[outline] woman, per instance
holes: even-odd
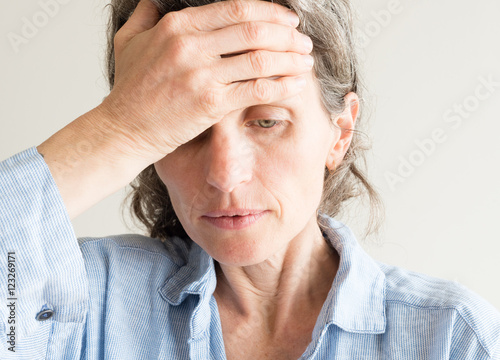
[[[121,359],[494,359],[500,357],[500,315],[487,303],[459,285],[375,262],[363,252],[349,228],[333,218],[345,201],[359,194],[359,185],[364,186],[376,205],[378,197],[354,163],[363,148],[357,136],[361,93],[351,33],[350,7],[348,1],[314,2],[287,1],[280,5],[262,1],[187,2],[113,1],[110,34],[109,78],[112,90],[103,103],[40,144],[0,163],[2,244],[10,274],[16,274],[9,290],[8,312],[2,314],[2,358]],[[148,228],[151,237],[133,235],[76,239],[69,220],[133,180],[139,173],[132,199],[133,211]],[[287,10],[291,6],[299,17]]]

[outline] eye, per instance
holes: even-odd
[[[260,120],[255,120],[255,121],[258,125],[259,126],[263,128],[271,128],[277,125],[279,125],[280,121],[276,120],[264,119],[258,119]]]

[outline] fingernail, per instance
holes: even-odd
[[[305,66],[312,67],[314,64],[314,58],[310,55],[302,55],[304,62],[307,65]]]
[[[291,26],[295,27],[294,28],[298,26],[300,21],[298,15],[294,12],[290,10],[289,13],[289,19]]]
[[[304,88],[306,84],[306,79],[303,77],[297,77],[296,80],[296,84],[298,88]]]

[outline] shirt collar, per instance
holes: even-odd
[[[203,298],[208,295],[212,295],[215,289],[216,281],[216,276],[213,258],[203,249],[199,245],[192,241],[187,242],[186,240],[177,237],[173,237],[165,244],[170,256],[174,255],[172,260],[180,267],[167,279],[159,290],[160,294],[172,305],[180,305],[189,294],[198,294]]]
[[[321,321],[317,323],[313,332],[313,336],[327,324],[332,323],[349,332],[377,334],[385,332],[386,321],[385,306],[385,275],[377,264],[362,248],[357,241],[355,235],[348,226],[337,220],[321,214],[318,221],[322,226],[324,236],[340,255],[340,262],[338,270],[320,315]]]
[[[377,264],[359,245],[351,229],[341,222],[325,215],[320,215],[319,220],[322,227],[324,237],[340,255],[340,262],[338,270],[313,332],[313,338],[319,336],[325,326],[330,324],[334,324],[346,331],[360,333],[385,333],[386,320],[385,313],[385,276]],[[172,305],[180,305],[189,294],[198,294],[203,303],[207,303],[216,288],[216,276],[213,258],[204,250],[193,241],[188,245],[183,239],[174,238],[165,247],[175,249],[175,252],[169,251],[169,255],[173,253],[178,257],[174,261],[179,267],[164,283],[159,290],[162,297]]]

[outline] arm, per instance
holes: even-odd
[[[232,111],[261,103],[268,103],[295,95],[303,89],[295,79],[312,68],[302,60],[302,55],[310,52],[303,38],[290,24],[290,13],[286,8],[267,2],[243,1],[220,2],[197,8],[189,8],[166,16],[159,20],[156,8],[147,0],[142,0],[132,16],[115,37],[116,71],[114,88],[102,104],[75,120],[38,146],[31,148],[0,163],[0,255],[3,259],[0,266],[2,297],[7,300],[8,255],[15,252],[16,291],[16,338],[17,354],[7,353],[6,346],[11,324],[7,321],[7,307],[0,309],[0,339],[4,345],[0,349],[0,358],[15,358],[20,354],[33,354],[37,356],[64,349],[70,358],[78,358],[81,344],[74,341],[83,337],[89,289],[82,256],[72,228],[70,220],[131,181],[141,170],[172,152],[178,147],[194,138]],[[47,321],[36,317],[46,308],[53,314]],[[261,79],[283,74],[289,74],[275,80]],[[230,57],[220,55],[234,53],[242,54]]]
[[[72,219],[129,183],[145,167],[144,163],[124,152],[120,153],[120,142],[127,143],[126,139],[121,139],[116,129],[110,125],[106,126],[109,118],[101,105],[83,115],[59,131],[36,148],[42,156],[50,171],[58,188],[70,218]]]
[[[311,70],[312,65],[303,61],[312,48],[307,43],[308,38],[295,29],[297,17],[284,7],[264,2],[245,1],[223,2],[169,13],[161,19],[155,6],[148,0],[142,0],[129,20],[115,35],[116,72],[113,90],[101,105],[71,123],[38,147],[53,175],[69,214],[73,218],[131,181],[142,170],[192,139],[233,111],[262,103],[268,103],[296,95],[303,88],[296,78]],[[263,79],[279,74],[288,74],[274,80]],[[239,54],[228,58],[227,54]]]
[[[0,272],[2,280],[0,284],[0,292],[3,304],[10,305],[0,307],[0,359],[38,358],[48,353],[49,336],[63,326],[67,335],[81,336],[87,311],[88,285],[83,258],[69,218],[49,170],[36,148],[32,147],[0,163]],[[79,343],[67,344],[57,343],[68,348],[68,353],[77,354],[80,350]],[[51,315],[48,319],[36,317],[44,310],[49,310]]]

